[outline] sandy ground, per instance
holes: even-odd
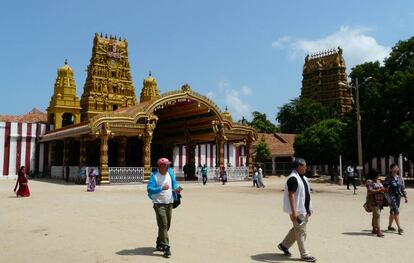
[[[173,220],[170,232],[170,240],[173,256],[169,259],[163,258],[159,252],[154,252],[157,229],[152,205],[146,195],[145,185],[122,185],[98,186],[95,193],[86,193],[86,186],[32,180],[29,185],[33,196],[26,198],[16,198],[12,191],[14,181],[0,180],[0,262],[139,262],[281,262],[298,261],[299,253],[296,244],[290,249],[294,256],[288,258],[281,254],[276,247],[291,226],[287,215],[282,212],[282,190],[285,178],[265,178],[267,188],[263,189],[252,188],[250,182],[234,182],[223,186],[217,183],[209,183],[206,187],[196,183],[183,183],[184,192],[181,206],[173,211]],[[413,262],[414,224],[414,209],[412,203],[403,204],[401,217],[405,232],[403,236],[385,231],[385,238],[378,238],[370,233],[371,214],[364,212],[362,206],[365,195],[365,188],[355,196],[346,187],[322,183],[312,183],[315,213],[309,221],[307,247],[319,262]],[[388,207],[382,213],[382,227],[387,227],[388,213]],[[414,195],[413,189],[408,189],[409,197]]]

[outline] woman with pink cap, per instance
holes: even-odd
[[[161,158],[157,161],[158,171],[151,173],[147,186],[148,197],[152,200],[158,227],[158,235],[156,243],[156,250],[164,252],[164,257],[170,257],[171,253],[170,249],[168,231],[170,227],[172,215],[173,203],[176,200],[181,189],[177,183],[175,176],[172,170],[169,166],[172,163],[166,158]]]

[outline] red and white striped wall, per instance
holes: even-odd
[[[28,173],[31,170],[38,173],[43,173],[45,169],[49,166],[49,153],[47,145],[40,144],[36,147],[37,140],[41,135],[45,134],[46,130],[50,128],[49,125],[37,123],[0,122],[0,178],[15,177],[20,166],[25,166]]]
[[[206,144],[200,144],[196,145],[195,152],[195,163],[196,167],[201,166],[205,164],[209,167],[216,167],[216,144],[212,143],[208,143]],[[246,153],[245,146],[237,146],[232,143],[226,144],[224,146],[224,163],[226,167],[230,165],[233,167],[237,167],[246,165]],[[173,154],[173,161],[174,167],[178,167],[182,168],[186,163],[189,163],[189,157],[188,150],[186,145],[179,145],[174,147]]]

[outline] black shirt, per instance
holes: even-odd
[[[305,180],[303,175],[299,175],[302,181],[305,188],[305,207],[308,214],[310,214],[309,206],[310,204],[310,194],[307,182]],[[296,192],[296,191],[298,187],[298,183],[295,177],[290,177],[287,182],[288,192]]]

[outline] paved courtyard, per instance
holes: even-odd
[[[193,183],[183,183],[183,194],[182,205],[174,211],[170,239],[173,256],[165,260],[160,253],[153,253],[157,229],[153,209],[146,195],[145,185],[126,185],[98,186],[95,193],[86,193],[86,186],[31,180],[29,185],[32,193],[31,198],[17,199],[12,191],[15,181],[0,180],[0,262],[89,262],[250,262],[298,262],[299,254],[296,244],[291,249],[293,256],[288,259],[275,248],[290,228],[288,216],[281,211],[284,178],[265,178],[266,189],[253,189],[250,182],[231,182],[224,186],[217,183],[210,183],[206,186]],[[402,223],[406,233],[402,236],[385,231],[385,238],[379,238],[370,234],[371,215],[363,211],[362,204],[365,197],[365,188],[355,196],[343,186],[314,182],[312,186],[314,191],[313,198],[315,212],[308,225],[308,237],[307,246],[319,262],[413,262],[414,225],[413,190],[408,188],[409,204],[402,204]],[[382,213],[382,227],[386,228],[388,217],[388,207]]]

